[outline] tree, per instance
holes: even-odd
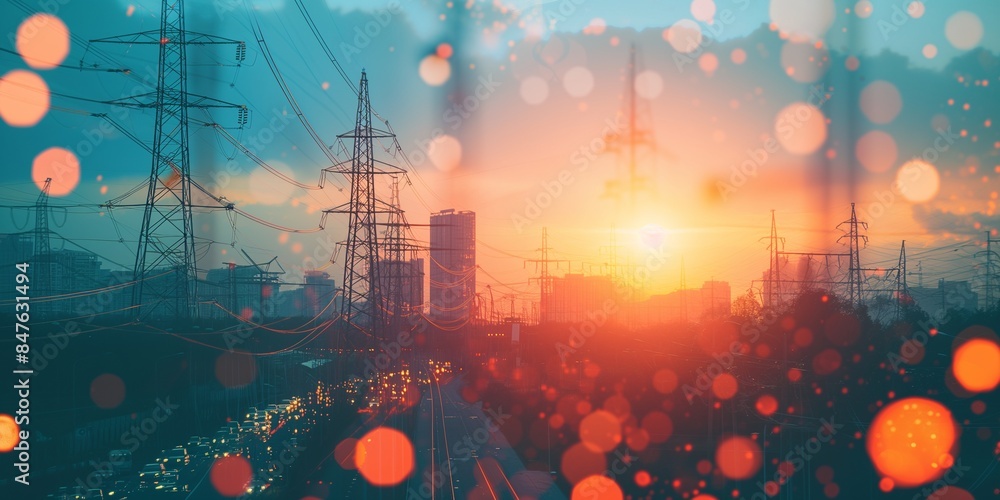
[[[757,300],[751,288],[745,294],[736,298],[732,304],[732,315],[746,320],[755,319],[760,316],[762,308],[761,304]]]

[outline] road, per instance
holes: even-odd
[[[550,476],[544,471],[528,471],[498,428],[510,417],[501,407],[495,411],[483,411],[480,404],[470,404],[461,397],[462,378],[434,376],[421,400],[413,439],[416,452],[416,472],[407,483],[407,499],[460,499],[473,498],[518,500],[522,497],[549,500],[565,499],[565,495],[554,486]]]

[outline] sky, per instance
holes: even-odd
[[[583,0],[483,2],[308,0],[302,1],[328,47],[355,85],[366,70],[374,110],[392,125],[405,159],[386,142],[379,145],[380,158],[411,171],[400,198],[409,222],[426,224],[430,212],[451,208],[477,212],[479,283],[526,298],[537,297],[536,269],[522,260],[539,258],[542,228],[548,228],[550,258],[569,260],[553,272],[598,272],[610,259],[613,238],[618,261],[641,265],[652,246],[662,244],[665,258],[645,286],[644,293],[666,293],[679,287],[682,266],[689,287],[714,278],[731,281],[735,295],[757,286],[767,263],[772,209],[786,251],[843,252],[836,224],[849,218],[852,201],[869,228],[861,262],[874,268],[895,265],[901,240],[931,278],[968,279],[977,275],[975,255],[988,230],[995,232],[1000,139],[992,122],[1000,84],[1000,34],[987,22],[1000,16],[1000,4],[989,0],[856,2],[775,0],[611,1]],[[87,41],[158,28],[160,4],[149,1],[55,2],[53,12],[73,37],[59,67],[19,55],[18,33],[38,6],[16,0],[0,4],[0,45],[0,127],[8,164],[0,192],[11,205],[32,204],[39,193],[32,167],[49,147],[69,149],[79,162],[79,181],[54,185],[53,229],[76,245],[96,251],[110,268],[132,266],[141,213],[124,206],[109,211],[96,205],[120,195],[149,178],[150,154],[96,114],[106,114],[145,143],[152,137],[153,111],[117,108],[106,102],[151,92],[157,54],[153,46],[91,43]],[[191,46],[188,51],[188,91],[248,107],[251,119],[241,130],[235,108],[191,109],[192,178],[249,213],[286,228],[316,229],[323,210],[345,202],[345,180],[332,174],[318,190],[320,171],[331,163],[285,97],[252,29],[257,23],[276,68],[309,125],[342,161],[335,136],[352,129],[357,99],[322,49],[293,0],[186,0],[187,30],[246,41],[247,56],[238,65],[233,45]],[[328,265],[333,241],[342,239],[345,220],[331,214],[322,233],[288,233],[216,211],[195,213],[201,269],[244,260],[241,249],[260,262],[276,256],[286,270],[325,266],[339,283],[342,259]],[[642,139],[636,149],[636,174],[648,180],[631,196],[613,187],[627,184],[629,61],[634,46],[636,121]],[[41,78],[50,92],[48,109],[32,124],[20,123],[26,93],[25,72]],[[205,122],[214,122],[296,186],[260,167]],[[21,231],[33,224],[26,209],[6,209],[0,232]],[[379,195],[388,198],[388,176],[382,176]],[[142,203],[143,191],[121,203]],[[416,227],[415,235],[426,242],[426,228]]]

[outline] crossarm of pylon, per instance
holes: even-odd
[[[89,40],[90,43],[113,43],[134,45],[139,44],[159,45],[165,42],[161,38],[161,33],[160,29],[155,29],[139,32]],[[243,43],[242,41],[196,32],[188,31],[184,31],[185,38],[184,43],[194,45],[234,44],[238,45]]]

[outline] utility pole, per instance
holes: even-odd
[[[188,108],[240,108],[240,126],[246,123],[246,107],[190,93],[187,89],[187,46],[229,44],[237,45],[237,60],[245,56],[245,42],[185,30],[184,0],[161,0],[160,29],[94,40],[90,42],[157,46],[159,52],[156,90],[144,97],[151,97],[153,101],[142,101],[139,95],[111,101],[107,104],[137,108],[154,108],[156,113],[152,151],[152,162],[133,275],[135,282],[132,291],[133,314],[139,319],[162,309],[167,317],[188,318],[197,316],[197,272],[192,209],[192,188],[188,131]],[[160,273],[168,268],[175,276],[145,283],[150,276]]]
[[[570,260],[554,259],[549,259],[549,251],[547,227],[542,227],[542,246],[539,250],[541,254],[541,259],[526,259],[523,264],[526,268],[527,263],[534,263],[536,267],[536,271],[540,269],[540,277],[537,278],[540,284],[540,294],[539,323],[549,322],[551,313],[550,306],[550,302],[552,290],[552,277],[549,271],[549,264],[554,263],[558,269],[559,263],[565,263],[569,266]]]
[[[868,237],[859,233],[861,229],[867,231],[868,227],[867,222],[859,221],[856,214],[855,203],[851,203],[851,215],[849,219],[838,224],[838,229],[845,225],[848,227],[845,235],[841,236],[838,241],[848,238],[849,254],[849,267],[848,284],[850,301],[853,306],[860,308],[863,304],[862,288],[863,284],[863,270],[860,263],[860,247],[862,240],[866,247],[868,241]]]

